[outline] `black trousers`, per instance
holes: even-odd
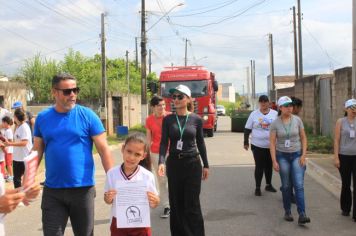
[[[63,236],[65,231],[68,220],[70,217],[73,233],[77,236],[94,236],[94,201],[96,194],[95,186],[90,186],[88,187],[66,188],[57,189],[45,187],[44,186],[41,206],[42,212],[42,216],[43,236]]]
[[[352,197],[351,188],[350,190],[351,182],[351,177],[352,175],[353,187],[354,191],[356,190],[356,156],[351,156],[339,154],[340,166],[339,171],[341,176],[342,184],[341,194],[340,198],[340,202],[341,210],[346,212],[350,212],[351,210],[352,202],[353,200],[353,211],[352,215],[355,220],[356,218],[356,198],[355,191],[353,194],[353,199]]]
[[[167,175],[168,179],[169,199],[171,212],[170,213],[170,228],[172,236],[205,236],[204,223],[200,203],[200,198],[202,175],[202,166],[199,157],[188,157],[180,159],[176,157],[168,156],[166,163]]]
[[[266,185],[271,184],[272,174],[272,161],[269,148],[262,148],[255,146],[251,144],[251,148],[255,162],[255,172],[254,174],[255,178],[256,188],[260,188],[263,176],[263,172],[265,175]]]
[[[13,161],[13,167],[14,177],[13,181],[14,185],[14,188],[17,188],[22,186],[21,179],[24,174],[25,168],[24,162],[18,161]]]

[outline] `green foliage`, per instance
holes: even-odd
[[[134,126],[129,129],[130,132],[139,132],[146,133],[146,131],[145,127],[141,124]]]
[[[92,57],[87,57],[81,54],[80,52],[70,49],[67,53],[62,61],[48,60],[38,55],[31,59],[26,61],[25,64],[20,71],[21,76],[17,79],[26,83],[26,84],[33,94],[33,101],[38,102],[47,102],[51,100],[51,92],[50,94],[52,76],[60,72],[66,72],[71,74],[77,78],[78,86],[82,89],[79,95],[79,99],[99,99],[101,96],[101,55],[95,55]],[[114,59],[107,59],[107,84],[109,92],[117,92],[125,94],[128,92],[128,85],[126,77],[126,71],[125,60],[120,58]],[[135,70],[135,62],[129,62],[130,93],[136,94],[140,94],[141,88],[140,72]]]
[[[33,95],[33,100],[36,102],[46,102],[51,100],[51,95],[50,91],[51,85],[51,81],[54,74],[58,73],[60,68],[57,62],[53,60],[47,60],[41,58],[40,54],[36,54],[32,60],[26,60],[24,66],[21,70],[21,74],[23,75],[23,80],[29,88],[31,88]]]
[[[333,153],[333,139],[329,136],[323,136],[313,135],[309,133],[308,135],[307,133],[308,147],[308,151],[310,151],[320,153]]]
[[[234,112],[236,110],[240,108],[240,104],[239,102],[231,103],[233,102],[222,101],[218,101],[218,105],[223,105],[225,107],[226,113],[227,116],[231,116]]]

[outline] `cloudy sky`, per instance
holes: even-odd
[[[266,92],[266,77],[269,73],[268,33],[273,34],[274,46],[275,75],[294,75],[293,27],[291,6],[296,5],[296,0],[146,0],[148,49],[152,49],[152,70],[159,74],[164,66],[184,64],[185,39],[188,39],[188,64],[202,65],[214,72],[220,82],[232,82],[240,93],[244,84],[246,89],[246,70],[252,58],[256,61],[256,92]],[[140,12],[141,0],[14,0],[10,1],[0,0],[1,5],[0,18],[0,71],[10,76],[18,72],[25,60],[39,53],[45,57],[60,60],[69,48],[79,51],[85,55],[90,56],[100,52],[100,13],[106,13],[107,57],[123,57],[128,49],[131,60],[135,59],[135,37],[140,37]],[[329,73],[335,69],[351,65],[352,41],[352,0],[301,0],[303,16],[302,26],[304,74],[319,73]]]

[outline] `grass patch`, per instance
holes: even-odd
[[[329,136],[322,136],[310,134],[307,134],[308,146],[308,151],[326,154],[332,154],[333,152],[333,139]]]

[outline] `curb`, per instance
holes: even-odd
[[[308,171],[306,173],[325,188],[327,190],[331,193],[338,199],[340,199],[341,185],[341,180],[331,174],[310,159],[308,159],[307,164],[307,169]]]

